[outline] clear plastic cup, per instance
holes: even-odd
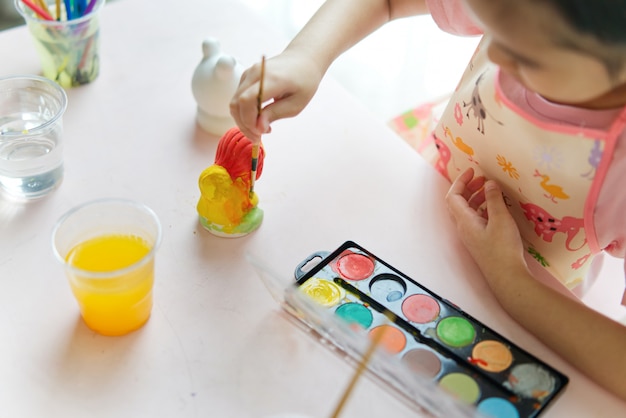
[[[100,62],[99,55],[99,38],[100,32],[99,13],[106,0],[96,0],[92,10],[82,15],[76,11],[74,18],[68,20],[68,14],[65,8],[65,2],[60,1],[60,20],[45,20],[31,9],[21,0],[15,0],[15,7],[25,20],[33,39],[41,63],[44,76],[59,83],[62,87],[67,88],[89,83],[96,79],[99,73]],[[56,0],[44,0],[52,18],[56,19]]]
[[[53,190],[60,184],[63,176],[63,133],[62,118],[67,106],[67,97],[65,91],[57,84],[43,77],[28,75],[19,75],[0,78],[0,187],[11,196],[28,199],[41,197]]]
[[[155,256],[161,240],[161,226],[156,214],[144,204],[122,199],[103,199],[86,203],[71,210],[62,216],[56,224],[52,234],[52,245],[55,256],[64,266],[71,289],[80,308],[81,316],[89,328],[103,335],[116,336],[126,334],[142,327],[150,318],[153,302],[154,264]]]

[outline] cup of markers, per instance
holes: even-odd
[[[44,77],[55,81],[65,88],[73,87],[89,83],[96,79],[99,73],[99,13],[106,0],[15,0],[15,7],[25,20],[33,39],[42,67]]]

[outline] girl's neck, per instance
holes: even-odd
[[[602,110],[618,108],[622,107],[626,105],[626,83],[625,83],[618,86],[605,94],[586,102],[575,104],[575,106],[594,110]]]

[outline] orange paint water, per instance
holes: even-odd
[[[143,263],[139,263],[150,253],[151,245],[143,239],[133,235],[117,235],[104,235],[81,242],[69,251],[65,261],[74,268],[69,275],[70,285],[80,307],[83,319],[90,328],[103,335],[122,335],[139,328],[148,320],[152,307],[152,291],[154,276],[154,262],[153,258]]]

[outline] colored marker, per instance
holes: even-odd
[[[30,0],[22,0],[25,5],[27,6],[40,17],[45,20],[49,20],[50,21],[54,20],[51,15],[44,10],[39,6],[34,3]]]

